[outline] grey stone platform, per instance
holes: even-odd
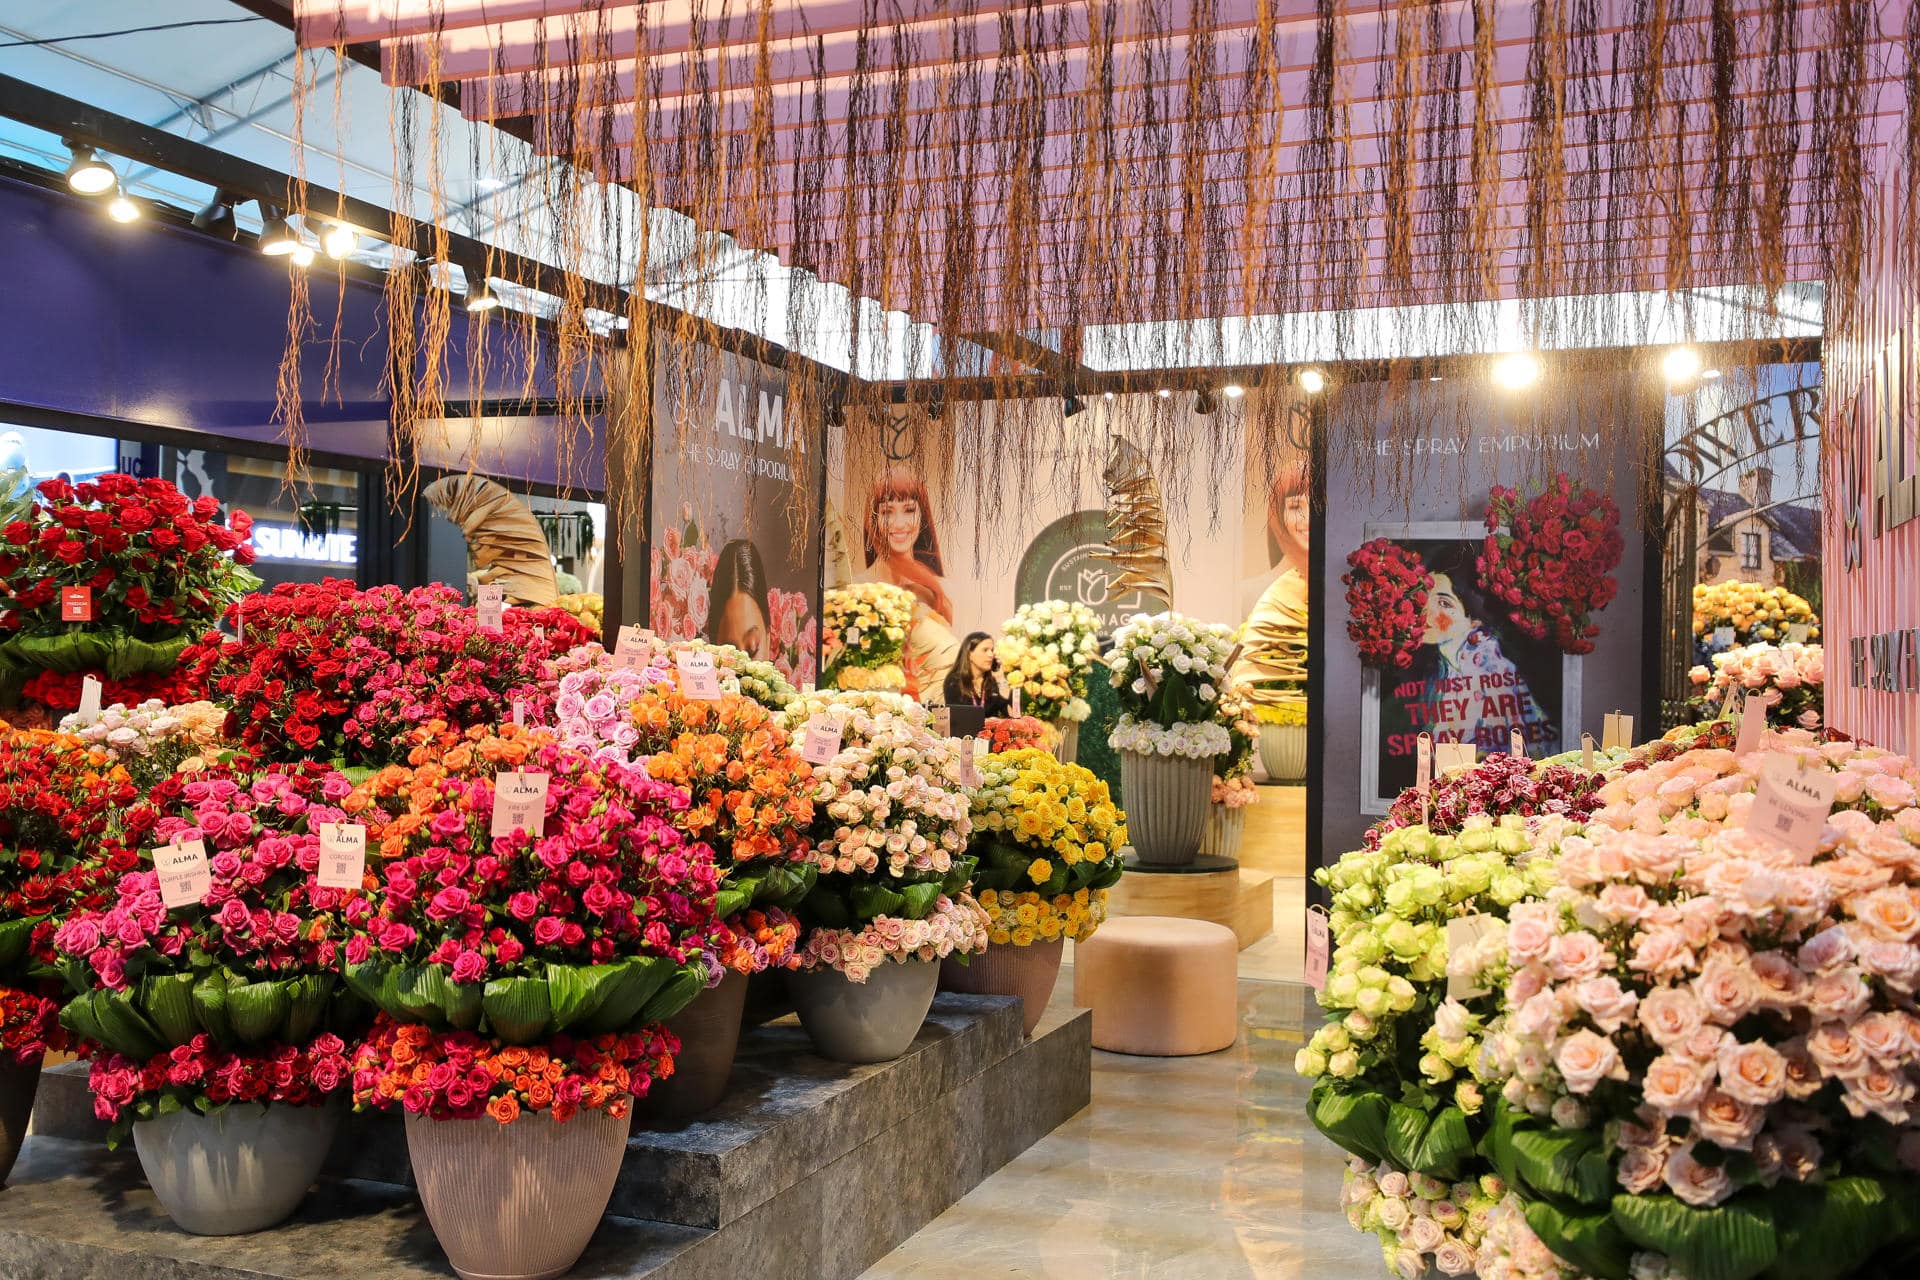
[[[1051,1011],[1023,1042],[1017,1000],[943,993],[911,1050],[891,1063],[853,1068],[815,1058],[797,1024],[783,1019],[746,1033],[729,1098],[711,1115],[677,1130],[640,1132],[631,1141],[608,1214],[573,1275],[588,1280],[717,1280],[776,1273],[818,1280],[851,1280],[1009,1160],[1088,1104],[1091,1074],[1090,1013]],[[44,1076],[31,1137],[0,1200],[0,1276],[18,1280],[405,1280],[452,1276],[414,1197],[399,1122],[388,1116],[357,1117],[341,1130],[327,1176],[290,1223],[253,1237],[202,1239],[175,1230],[149,1192],[129,1146],[110,1154],[101,1143],[81,1074],[57,1068]]]

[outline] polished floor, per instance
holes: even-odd
[[[1149,1059],[1094,1052],[1092,1105],[998,1172],[866,1273],[863,1280],[962,1280],[969,1277],[1044,1277],[1048,1280],[1311,1280],[1384,1276],[1378,1245],[1349,1227],[1338,1205],[1343,1157],[1310,1127],[1303,1112],[1306,1086],[1291,1070],[1292,1057],[1317,1014],[1307,989],[1295,983],[1242,981],[1241,1035],[1231,1050],[1181,1059]],[[1071,973],[1065,972],[1055,990],[1055,1003],[1071,998]]]

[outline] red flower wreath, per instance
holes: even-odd
[[[1362,664],[1384,668],[1408,668],[1424,634],[1424,611],[1434,579],[1416,552],[1386,539],[1375,539],[1362,545],[1348,556],[1349,572],[1341,576],[1349,609],[1348,636],[1358,647]]]
[[[1619,509],[1610,497],[1556,473],[1545,491],[1524,503],[1515,489],[1497,485],[1491,492],[1485,522],[1488,533],[1476,565],[1482,589],[1504,604],[1513,623],[1533,639],[1550,641],[1567,654],[1592,653],[1599,630],[1591,618],[1614,599],[1618,586],[1612,575],[1624,552]]]

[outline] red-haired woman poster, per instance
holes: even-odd
[[[864,567],[858,580],[884,582],[910,590],[916,598],[915,620],[907,640],[904,665],[910,688],[924,693],[936,689],[957,658],[959,643],[953,629],[953,607],[942,582],[943,568],[933,510],[924,481],[906,466],[897,463],[888,467],[877,479],[870,494],[863,525]]]

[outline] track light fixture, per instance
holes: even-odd
[[[1245,395],[1245,389],[1242,385],[1235,383],[1228,383],[1222,389],[1223,395],[1228,399],[1238,399]]]
[[[1668,350],[1662,361],[1662,371],[1668,383],[1676,385],[1692,381],[1702,368],[1702,362],[1698,353],[1692,347],[1676,346]]]
[[[122,191],[117,191],[108,206],[108,216],[117,222],[126,223],[136,221],[142,215],[139,206]]]
[[[1519,390],[1531,385],[1539,378],[1541,371],[1540,360],[1530,352],[1514,352],[1499,357],[1492,366],[1492,377],[1497,384],[1509,390]]]
[[[485,313],[499,308],[501,304],[499,297],[491,290],[489,278],[475,271],[468,274],[469,285],[466,297],[466,309],[471,313]]]
[[[262,253],[275,257],[293,256],[301,246],[300,240],[292,233],[279,209],[273,206],[263,204],[261,208],[263,225],[259,240],[259,246]]]
[[[1195,394],[1193,410],[1198,415],[1210,415],[1216,412],[1218,408],[1218,403],[1212,392],[1205,388],[1200,388]]]
[[[1301,371],[1297,380],[1301,389],[1309,394],[1317,394],[1326,388],[1326,377],[1318,368],[1308,368]]]
[[[322,236],[322,247],[329,257],[338,260],[345,259],[354,253],[358,245],[358,236],[354,229],[342,223],[334,223]]]
[[[1064,394],[1062,400],[1064,417],[1071,418],[1083,413],[1086,407],[1084,401],[1070,387]]]
[[[221,235],[230,240],[238,238],[239,228],[234,215],[235,196],[224,190],[217,190],[212,201],[193,215],[192,226],[197,230]]]
[[[114,188],[118,180],[113,167],[97,157],[92,147],[69,143],[72,157],[66,172],[66,178],[71,190],[83,195],[97,195]]]

